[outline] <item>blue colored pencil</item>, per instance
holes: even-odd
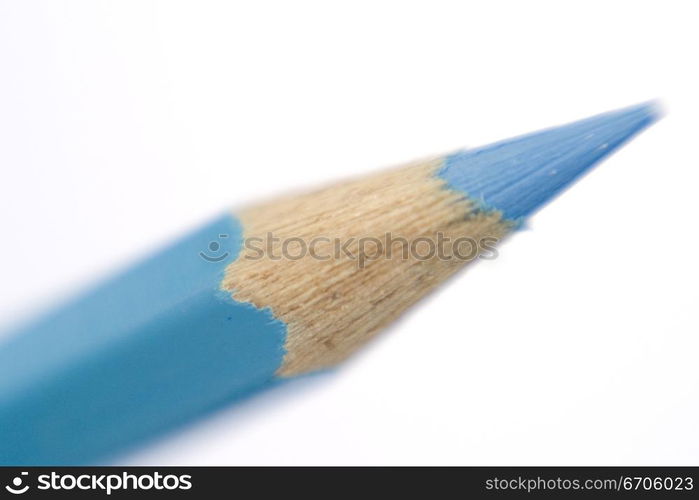
[[[305,194],[264,203],[233,214],[224,214],[175,244],[14,333],[0,348],[0,464],[50,465],[99,463],[204,413],[284,380],[336,365],[433,288],[519,226],[521,222],[604,157],[657,118],[654,106],[645,104],[476,149],[456,152]]]

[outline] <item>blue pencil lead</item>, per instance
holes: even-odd
[[[534,212],[553,198],[598,162],[636,134],[655,121],[660,115],[656,104],[643,104],[604,114],[562,126],[534,133],[475,149],[457,152],[448,156],[439,174],[452,188],[463,192],[472,199],[478,201],[484,209],[500,210],[507,219],[518,221]]]

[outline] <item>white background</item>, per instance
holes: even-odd
[[[482,262],[442,288],[336,372],[299,381],[217,414],[119,462],[140,464],[699,464],[699,364],[697,189],[699,178],[697,135],[699,100],[697,13],[692,2],[353,2],[69,2],[1,1],[0,12],[0,319],[8,324],[159,246],[224,208],[464,146],[474,146],[654,98],[661,98],[668,116],[531,219],[528,227],[502,246],[497,260]]]

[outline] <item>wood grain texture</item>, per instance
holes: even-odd
[[[330,367],[343,360],[427,293],[475,257],[470,245],[489,239],[491,244],[505,236],[514,226],[499,213],[476,210],[476,204],[461,193],[448,188],[444,181],[434,175],[443,163],[440,157],[301,195],[274,201],[240,211],[237,215],[244,225],[244,239],[265,251],[245,247],[237,260],[227,267],[223,286],[237,301],[248,302],[259,308],[269,307],[276,318],[287,324],[286,354],[278,375],[291,376]],[[350,255],[338,251],[339,241]],[[287,257],[281,257],[283,246]]]

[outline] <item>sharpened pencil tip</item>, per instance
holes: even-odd
[[[658,119],[662,114],[657,103],[649,102],[557,127],[500,142],[477,149],[458,152],[448,156],[438,175],[444,179],[451,188],[458,190],[480,203],[482,207],[501,211],[506,219],[520,220],[534,212],[553,198],[594,165],[635,135]]]

